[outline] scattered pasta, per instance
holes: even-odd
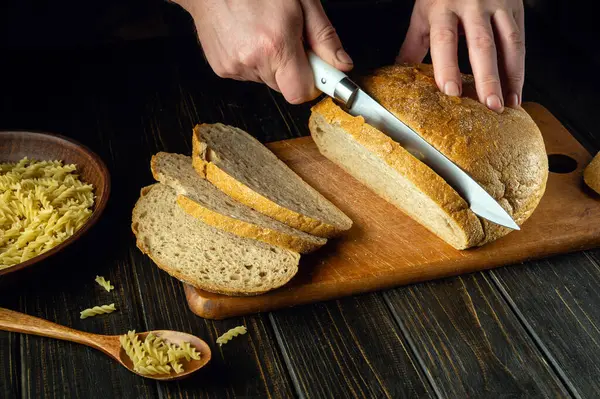
[[[140,341],[135,331],[130,331],[120,337],[121,346],[133,363],[134,370],[140,374],[152,375],[157,374],[167,374],[172,371],[177,374],[185,372],[183,365],[180,361],[184,359],[187,361],[193,360],[200,360],[200,354],[189,342],[185,342],[180,345],[169,343],[151,333],[147,335],[143,342]]]
[[[218,337],[216,341],[221,347],[224,343],[225,344],[231,340],[235,337],[239,335],[243,335],[247,333],[247,330],[245,326],[239,326],[234,328],[233,328],[228,331],[219,337]]]
[[[76,165],[64,165],[59,161],[35,161],[25,158],[17,163],[0,163],[0,270],[25,261],[43,253],[60,244],[82,227],[91,215],[94,202],[93,186],[82,182],[76,172]]]
[[[107,291],[109,292],[115,288],[113,287],[115,286],[111,285],[110,281],[106,280],[104,277],[100,276],[96,276],[95,281],[102,287]]]
[[[80,312],[80,318],[83,319],[90,317],[96,316],[96,315],[112,313],[112,312],[116,311],[115,304],[113,303],[109,305],[95,306],[92,308],[86,309]]]

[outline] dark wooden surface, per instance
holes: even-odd
[[[0,278],[0,305],[90,332],[116,334],[131,329],[169,328],[198,334],[213,346],[212,364],[186,382],[157,383],[134,376],[101,353],[82,346],[38,337],[0,332],[0,398],[79,398],[307,397],[445,397],[576,397],[595,398],[600,396],[600,298],[598,294],[600,251],[589,251],[367,295],[219,322],[200,319],[187,310],[181,284],[165,275],[135,248],[129,225],[130,212],[141,187],[152,181],[148,166],[149,157],[158,150],[190,152],[190,128],[199,121],[229,123],[247,129],[264,142],[305,135],[309,105],[289,106],[280,96],[259,85],[218,80],[207,68],[193,38],[171,38],[92,48],[32,48],[3,50],[0,66],[0,129],[38,129],[65,134],[87,144],[105,160],[113,177],[113,191],[105,215],[97,226],[66,252],[30,270]],[[544,26],[529,18],[526,99],[546,105],[591,151],[600,148],[598,128],[596,65]],[[391,62],[400,44],[407,16],[396,2],[380,1],[366,7],[362,2],[346,2],[330,7],[330,14],[356,61],[368,67]],[[79,320],[80,309],[113,300],[120,310],[108,316]],[[247,325],[250,332],[219,349],[213,340],[225,330],[240,323]],[[93,282],[96,273],[111,279],[117,290],[107,294]],[[360,19],[370,24],[364,41],[359,41],[353,23]]]

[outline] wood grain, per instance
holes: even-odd
[[[566,382],[574,392],[582,397],[597,397],[600,393],[600,310],[597,304],[600,303],[600,293],[598,289],[600,282],[600,252],[593,251],[531,262],[526,267],[520,266],[495,270],[492,274],[525,325],[563,375]]]
[[[94,251],[99,238],[107,234],[102,220],[95,229],[81,239],[77,246],[78,251],[69,251],[58,255],[42,270],[34,270],[26,281],[21,281],[19,287],[20,301],[19,306],[13,309],[80,330],[101,334],[120,334],[132,329],[143,331],[147,330],[140,311],[141,306],[132,271],[120,258],[123,246],[115,243],[111,247],[111,251]],[[101,352],[76,344],[23,334],[20,338],[21,347],[20,358],[22,369],[27,371],[21,375],[25,397],[39,398],[52,397],[89,397],[91,391],[95,397],[156,397],[156,389],[153,383],[124,369]],[[114,302],[118,310],[112,314],[81,320],[78,313],[85,308]],[[93,280],[97,274],[102,275],[113,283],[116,289],[108,293]],[[80,253],[95,254],[83,262]]]
[[[567,155],[578,161],[578,167],[574,172],[566,174],[550,174],[546,192],[539,206],[522,229],[483,247],[465,251],[455,250],[397,209],[373,193],[320,155],[313,142],[308,138],[272,143],[269,147],[306,181],[326,196],[354,221],[354,227],[343,237],[332,241],[318,252],[302,258],[300,272],[289,284],[278,290],[256,297],[241,298],[212,294],[187,287],[186,292],[191,309],[199,316],[216,319],[318,301],[490,268],[564,252],[579,250],[600,245],[600,224],[592,222],[600,218],[600,201],[583,188],[582,171],[591,156],[562,126],[548,111],[538,104],[530,103],[525,107],[540,127],[549,154],[557,153]]]
[[[422,398],[435,396],[411,355],[381,296],[373,294],[276,312],[270,316],[298,389],[306,398],[365,398],[369,397],[386,398]],[[314,383],[317,376],[320,383]]]
[[[20,381],[19,356],[18,349],[19,335],[15,333],[10,333],[2,331],[0,333],[0,397],[7,398],[20,397]]]
[[[194,393],[210,398],[233,397],[292,397],[292,384],[286,377],[287,373],[274,336],[266,316],[255,316],[233,319],[223,322],[214,322],[197,318],[184,306],[185,300],[181,284],[156,267],[148,258],[136,252],[132,254],[133,265],[138,271],[138,275],[144,275],[140,282],[140,288],[144,298],[143,310],[150,329],[172,328],[173,326],[202,338],[209,344],[213,353],[213,358],[209,367],[186,380],[173,384],[158,385],[159,393],[164,396],[177,398],[186,397]],[[222,347],[215,344],[216,338],[231,328],[240,325],[246,325],[249,334],[237,337]]]
[[[480,273],[396,289],[385,294],[398,320],[403,326],[428,373],[443,396],[449,398],[484,397],[523,397],[532,398],[565,397],[568,393],[520,324],[487,277]]]

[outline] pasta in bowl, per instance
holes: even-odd
[[[20,131],[16,132],[0,132],[0,275],[17,271],[41,261],[63,249],[82,235],[98,220],[106,205],[110,189],[110,179],[107,168],[99,157],[90,150],[75,141],[61,136],[42,133]]]

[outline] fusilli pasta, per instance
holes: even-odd
[[[96,276],[95,281],[102,287],[107,291],[109,292],[115,288],[113,287],[115,286],[111,285],[110,281],[106,280],[104,277],[100,276]]]
[[[247,330],[245,326],[240,326],[233,328],[228,331],[219,337],[218,337],[216,341],[221,347],[224,343],[225,344],[235,337],[239,335],[243,335],[247,333]]]
[[[33,161],[25,158],[17,163],[8,163],[0,164],[0,270],[30,259],[58,245],[75,233],[91,217],[94,201],[93,186],[80,181],[74,165],[64,165],[59,161]]]
[[[164,348],[159,344],[160,342],[154,335],[150,333],[146,338],[143,344],[143,346],[147,353],[149,358],[147,363],[150,364],[166,365],[168,361],[168,357],[166,352],[162,350]]]
[[[134,366],[134,370],[139,373],[142,374],[147,374],[151,375],[158,374],[166,374],[170,373],[171,369],[172,368],[168,365],[148,365],[144,366],[144,365],[138,363],[138,364]]]
[[[186,360],[188,356],[192,359],[196,360],[200,360],[200,353],[197,352],[195,348],[191,346],[192,345],[188,342],[183,342],[180,348],[180,352],[186,355]]]
[[[121,346],[125,351],[128,356],[132,361],[134,365],[138,364],[141,359],[140,358],[134,347],[133,342],[129,339],[127,335],[123,335],[119,337],[121,345]]]
[[[109,305],[95,306],[91,308],[87,309],[86,309],[80,312],[80,318],[83,319],[90,317],[96,316],[96,315],[112,313],[112,312],[116,311],[115,304],[113,303]]]
[[[178,374],[181,373],[185,372],[184,371],[182,364],[181,364],[176,361],[173,361],[169,363],[174,371]]]
[[[201,358],[199,352],[188,342],[184,342],[181,346],[167,342],[151,333],[147,335],[143,342],[140,341],[135,331],[130,331],[120,337],[121,346],[132,361],[135,371],[141,374],[164,374],[172,372],[180,373],[184,372],[183,365],[178,361],[185,358],[188,362],[192,359],[197,360]]]

